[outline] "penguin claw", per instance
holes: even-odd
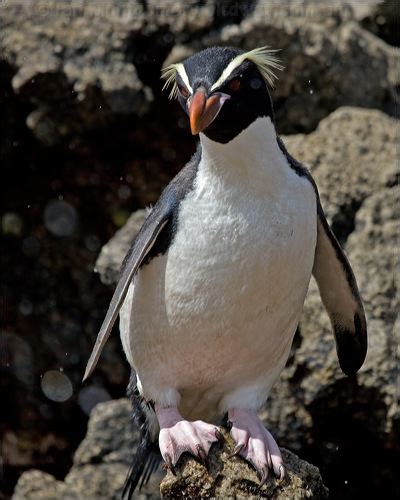
[[[239,443],[241,444],[236,444],[234,449],[230,455],[229,454],[229,458],[231,458],[238,455],[240,453],[244,446],[244,443]]]
[[[207,455],[204,449],[203,449],[200,444],[196,445],[196,455],[200,460],[203,465],[208,469],[207,459]]]
[[[222,434],[219,429],[216,429],[215,432],[215,436],[220,443],[223,442],[223,438],[224,439]]]
[[[231,431],[232,436],[236,445],[231,456],[239,454],[252,465],[256,469],[257,475],[260,480],[260,487],[264,485],[268,476],[268,469],[271,469],[278,480],[280,481],[284,478],[285,470],[282,461],[282,457],[279,448],[270,432],[264,426],[257,416],[255,412],[243,409],[233,409],[229,411],[229,418],[233,423]]]
[[[285,468],[283,464],[281,464],[278,469],[277,471],[275,467],[274,469],[274,473],[276,477],[279,481],[282,481],[284,479],[285,473]]]
[[[260,471],[257,471],[259,477],[260,483],[259,488],[260,488],[266,483],[268,476],[268,466],[264,466]]]
[[[164,458],[165,464],[166,464],[166,468],[171,471],[171,472],[175,477],[176,473],[175,468],[173,463],[172,460],[171,456],[168,454],[166,454]]]

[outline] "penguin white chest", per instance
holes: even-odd
[[[159,395],[163,388],[173,388],[185,399],[187,407],[209,407],[210,397],[216,404],[241,387],[257,386],[257,398],[264,397],[285,363],[302,308],[312,270],[316,240],[316,200],[311,184],[297,175],[285,162],[283,155],[270,159],[281,163],[272,166],[261,152],[253,158],[232,158],[228,155],[217,156],[213,159],[203,155],[193,189],[180,204],[177,232],[167,253],[154,259],[141,269],[128,296],[121,322],[121,331],[126,355],[138,373],[145,396]],[[196,394],[208,392],[207,402],[199,400]]]

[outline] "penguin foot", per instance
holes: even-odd
[[[221,435],[217,426],[209,424],[199,420],[192,422],[185,420],[176,408],[160,408],[156,406],[156,414],[160,425],[159,444],[161,454],[168,468],[173,471],[176,464],[183,452],[188,452],[197,458],[207,467],[207,457],[212,444],[220,439]]]
[[[263,425],[255,412],[251,410],[239,409],[229,409],[228,416],[229,420],[232,424],[231,433],[233,439],[235,443],[235,448],[232,455],[239,455],[252,464],[256,470],[260,479],[261,485],[265,484],[268,477],[269,468],[273,470],[275,475],[278,479],[282,480],[285,472],[281,454],[277,444],[271,434]]]

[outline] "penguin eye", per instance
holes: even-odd
[[[234,78],[229,82],[228,87],[231,92],[236,92],[240,89],[241,85],[241,81],[240,78]]]
[[[190,94],[188,90],[183,85],[179,85],[178,83],[178,88],[181,95],[186,99],[188,98]]]

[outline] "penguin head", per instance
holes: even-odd
[[[192,134],[203,133],[212,140],[222,143],[227,143],[235,137],[259,117],[268,116],[273,120],[273,111],[271,98],[268,89],[268,85],[272,86],[275,78],[274,70],[282,68],[272,50],[263,47],[246,52],[236,48],[226,47],[212,47],[197,53],[180,63],[171,65],[165,68],[162,75],[166,82],[164,87],[172,86],[170,98],[176,97],[184,110],[189,117]]]

